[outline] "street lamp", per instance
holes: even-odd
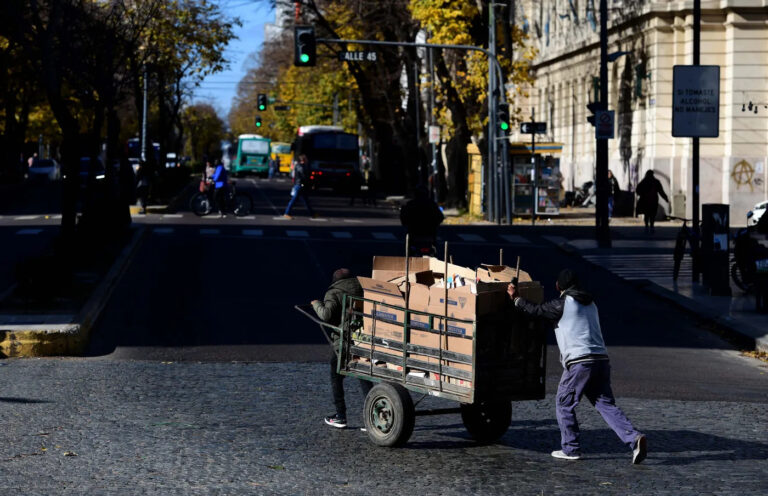
[[[607,60],[608,62],[612,62],[616,61],[619,57],[630,54],[632,52],[626,51],[616,51],[618,52],[614,52],[607,55]]]
[[[140,162],[141,166],[145,166],[147,157],[147,123],[148,101],[148,74],[146,60],[144,60],[143,67],[143,97],[142,112],[141,135]],[[146,49],[146,45],[142,45],[138,48],[143,54]]]

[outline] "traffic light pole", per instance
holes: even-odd
[[[700,175],[699,138],[695,136],[692,140],[692,216],[693,231],[695,235],[692,241],[693,252],[697,254],[700,253],[698,249],[700,244],[700,229],[699,225],[700,215],[700,193],[699,189]],[[696,66],[700,65],[700,37],[701,9],[700,0],[694,0],[693,19],[693,65]],[[692,279],[694,283],[698,283],[701,268],[699,256],[694,256],[692,267]]]
[[[599,247],[606,248],[611,246],[608,212],[608,140],[604,138],[596,138],[596,214],[596,237]],[[600,0],[600,102],[603,109],[607,109],[608,103],[607,47],[607,0]]]
[[[498,205],[497,182],[498,178],[497,174],[496,151],[496,108],[495,95],[496,89],[493,65],[489,63],[488,90],[488,112],[489,116],[488,125],[488,152],[487,169],[489,208],[489,221],[494,222],[498,222]],[[493,6],[489,6],[489,56],[495,58],[495,10]]]
[[[496,120],[495,111],[496,107],[491,107],[491,101],[494,97],[491,88],[504,88],[503,71],[494,53],[484,48],[470,45],[439,44],[369,40],[332,39],[324,38],[317,38],[316,42],[331,44],[351,44],[381,46],[397,46],[401,47],[450,49],[481,52],[487,56],[489,61],[489,66],[493,66],[493,70],[489,69],[489,130],[488,135],[490,143],[488,150],[488,155],[487,180],[492,181],[497,177],[495,171],[497,162],[496,147],[497,131],[495,127],[491,127],[491,123],[495,124]],[[495,210],[496,201],[493,197],[487,198],[487,203],[489,214],[489,220],[495,221],[497,219],[490,217]],[[502,90],[499,94],[501,104],[506,104],[506,96]],[[502,157],[502,169],[508,166],[508,155]],[[487,192],[492,195],[494,190],[488,187]]]

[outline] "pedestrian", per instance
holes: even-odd
[[[219,211],[220,218],[226,217],[227,197],[229,184],[228,183],[228,174],[222,163],[220,161],[216,166],[212,178],[214,189],[214,194],[215,202]]]
[[[306,155],[302,154],[299,158],[299,161],[294,165],[293,172],[293,186],[291,190],[291,198],[287,206],[283,217],[287,219],[292,219],[291,211],[297,199],[301,196],[301,198],[311,217],[315,217],[315,214],[310,204],[307,192],[306,177],[308,165]]]
[[[349,205],[354,206],[355,199],[360,196],[363,200],[363,204],[366,203],[365,199],[361,197],[361,192],[363,180],[363,177],[360,171],[354,170],[349,177],[347,185],[349,192],[349,199],[350,197]]]
[[[136,171],[136,195],[137,195],[142,214],[147,214],[147,210],[149,191],[149,172],[147,162],[141,162]]]
[[[638,195],[637,206],[637,213],[644,215],[645,230],[646,234],[654,232],[654,224],[658,209],[659,197],[660,195],[668,204],[669,200],[665,193],[659,180],[655,178],[653,170],[648,170],[645,175],[644,179],[640,181],[636,188],[636,194]]]
[[[558,387],[556,399],[556,415],[561,434],[561,450],[554,451],[550,454],[557,459],[574,460],[580,459],[579,426],[575,414],[575,409],[584,394],[598,411],[609,426],[633,452],[632,463],[637,464],[645,460],[647,449],[646,436],[636,430],[620,408],[616,406],[610,380],[610,365],[600,326],[598,310],[591,295],[579,289],[577,275],[569,269],[563,269],[557,277],[556,287],[560,297],[538,305],[531,303],[520,296],[514,283],[508,286],[508,293],[514,304],[515,308],[528,314],[557,322],[554,330],[560,354],[560,360],[564,370]]]
[[[320,319],[334,326],[340,326],[344,295],[359,297],[363,297],[363,290],[356,277],[354,277],[350,270],[345,268],[340,268],[333,273],[332,283],[325,294],[323,301],[315,300],[311,302],[313,308]],[[336,428],[344,428],[347,424],[345,399],[343,385],[344,376],[338,373],[338,356],[341,336],[336,332],[332,332],[333,350],[330,362],[330,374],[333,399],[336,410],[334,415],[325,417],[325,423]],[[361,390],[364,398],[368,393],[372,386],[371,382],[359,379]]]
[[[612,218],[614,209],[615,202],[615,198],[621,190],[618,182],[611,170],[608,170],[609,191],[608,202],[608,215],[609,219]]]

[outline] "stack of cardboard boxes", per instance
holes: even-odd
[[[363,327],[353,344],[370,348],[387,358],[375,360],[379,366],[402,372],[405,365],[407,374],[467,388],[472,388],[473,368],[475,351],[473,335],[480,328],[479,324],[485,317],[504,312],[508,308],[507,285],[517,274],[515,269],[500,265],[483,265],[474,270],[441,261],[435,258],[410,258],[407,275],[405,257],[374,257],[372,278],[358,277],[364,291]],[[526,272],[520,270],[519,285],[521,293],[531,301],[541,301],[542,289]],[[409,315],[409,341],[404,342],[406,310]],[[371,340],[372,335],[381,340]]]

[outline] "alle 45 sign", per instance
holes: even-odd
[[[355,62],[377,62],[377,52],[373,51],[345,51],[339,53],[338,57],[340,61]]]

